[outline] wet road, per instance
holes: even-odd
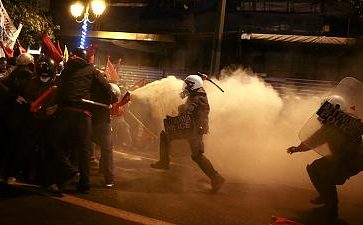
[[[270,225],[272,215],[279,215],[289,217],[311,225],[324,225],[322,215],[319,211],[313,210],[309,200],[315,196],[315,192],[311,189],[298,188],[283,184],[246,184],[228,180],[219,193],[213,195],[209,193],[209,181],[193,163],[187,155],[176,156],[170,170],[162,171],[152,169],[148,166],[157,158],[153,154],[142,152],[115,152],[116,186],[111,189],[102,186],[102,179],[95,168],[92,173],[92,191],[88,194],[67,194],[62,197],[54,197],[36,187],[20,186],[11,187],[4,185],[0,185],[0,211],[1,225],[47,224],[51,225],[66,224],[70,225],[97,224],[103,225],[124,224],[154,224],[217,225],[235,225]],[[349,195],[349,193],[340,193],[342,224],[357,225],[363,225],[363,194],[359,197]]]

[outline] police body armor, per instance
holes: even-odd
[[[352,141],[357,137],[361,136],[363,129],[363,124],[361,120],[363,117],[363,83],[352,77],[346,77],[340,81],[338,85],[334,89],[329,92],[328,96],[337,96],[340,98],[344,99],[344,110],[333,104],[329,103],[329,101],[323,101],[322,105],[316,112],[305,124],[299,132],[299,138],[304,144],[313,149],[319,154],[324,156],[332,154],[331,146],[327,144],[326,140],[332,140],[336,142],[344,136],[351,137]]]

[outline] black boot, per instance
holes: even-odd
[[[310,202],[315,205],[322,205],[326,203],[326,201],[323,197],[319,195],[319,196],[311,200]]]
[[[169,162],[165,161],[157,161],[157,162],[150,165],[152,168],[157,169],[168,170],[169,168]]]
[[[224,179],[221,175],[217,174],[211,181],[211,184],[212,188],[211,193],[217,193],[224,183],[225,181],[225,177]]]

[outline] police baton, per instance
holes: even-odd
[[[215,85],[218,89],[224,93],[224,90],[217,84],[209,78],[207,77],[209,76],[200,72],[196,72],[198,73],[196,74],[202,78],[202,80],[206,80],[210,82]]]
[[[110,107],[110,105],[105,104],[98,102],[97,102],[90,100],[85,99],[81,99],[81,102],[90,104],[102,107],[109,109]]]

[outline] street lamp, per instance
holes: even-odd
[[[76,22],[81,23],[83,23],[82,27],[80,44],[79,47],[83,49],[85,48],[86,44],[86,40],[88,27],[88,23],[94,23],[97,18],[103,13],[106,8],[106,4],[104,0],[91,0],[93,1],[87,3],[85,7],[82,2],[79,1],[72,4],[70,8],[72,16],[76,19]],[[91,10],[92,14],[89,14]]]

